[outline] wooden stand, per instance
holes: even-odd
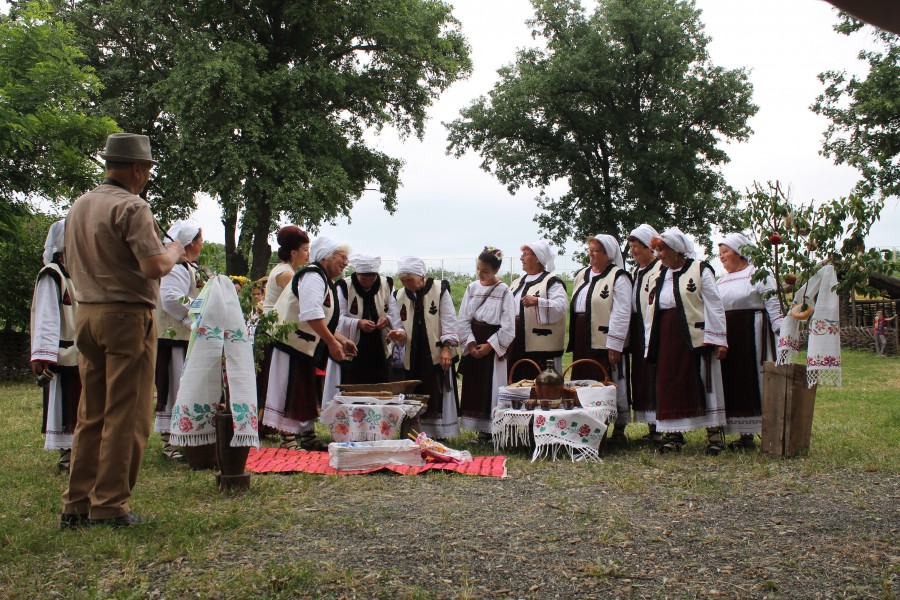
[[[763,395],[762,440],[761,449],[764,453],[777,456],[795,456],[809,450],[816,390],[817,387],[807,388],[806,367],[798,364],[776,365],[772,362],[765,362],[764,367]]]

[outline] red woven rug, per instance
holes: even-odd
[[[422,466],[393,465],[374,469],[355,471],[340,471],[329,466],[329,452],[305,451],[263,447],[259,451],[251,449],[247,462],[246,469],[254,473],[286,473],[299,472],[332,475],[346,475],[363,474],[381,470],[387,470],[404,475],[413,475],[432,470],[440,470],[457,472],[469,475],[496,477],[506,477],[506,456],[475,456],[472,462],[459,465],[450,463],[430,462]]]

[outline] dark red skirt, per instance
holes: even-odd
[[[380,329],[370,332],[361,332],[359,343],[357,344],[358,354],[353,360],[342,364],[341,375],[341,384],[373,384],[389,382],[390,378],[389,366],[385,352]]]
[[[572,344],[573,352],[573,361],[584,359],[589,359],[597,361],[604,367],[611,378],[608,350],[597,350],[591,349],[587,333],[587,327],[585,321],[586,317],[585,313],[576,313],[574,331],[574,339]],[[569,376],[569,380],[583,380],[587,379],[602,380],[603,375],[595,366],[587,363],[572,366]]]
[[[656,410],[656,368],[644,358],[644,351],[645,345],[643,320],[637,315],[633,313],[630,326],[630,346],[629,350],[631,362],[630,367],[630,383],[631,403],[635,411],[651,412]]]
[[[168,339],[165,343],[158,343],[155,370],[155,385],[157,394],[155,410],[158,413],[165,412],[167,407],[167,402],[170,390],[169,371],[170,364],[172,360],[173,347],[181,347],[186,350],[188,343],[172,343]]]
[[[77,422],[77,414],[82,390],[82,386],[78,366],[70,366],[50,365],[48,370],[52,371],[60,384],[61,397],[62,409],[62,432],[68,434],[74,433]],[[43,386],[43,412],[41,433],[46,434],[46,430],[49,410],[49,386]]]
[[[721,365],[724,394],[724,401],[727,417],[758,417],[762,415],[762,406],[759,380],[760,352],[756,338],[755,317],[758,311],[754,310],[736,310],[726,312],[728,351],[726,358],[721,361]],[[764,321],[763,326],[769,326]]]
[[[491,407],[494,391],[493,377],[495,353],[493,350],[484,357],[476,359],[467,354],[461,360],[460,371],[463,377],[463,383],[460,404],[460,415],[466,417],[490,420],[491,416]],[[486,343],[490,337],[500,329],[500,325],[492,325],[475,320],[470,324],[477,344]]]
[[[659,337],[656,371],[656,398],[657,404],[656,415],[658,421],[673,420],[704,416],[706,412],[705,390],[701,377],[701,353],[686,344],[680,313],[677,309],[661,310],[658,315]]]
[[[285,345],[276,342],[275,347],[287,353],[290,361],[284,412],[286,417],[296,420],[309,421],[317,418],[320,401],[321,390],[316,373],[317,367],[313,360],[306,356]]]

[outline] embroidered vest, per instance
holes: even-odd
[[[680,314],[685,333],[685,339],[689,340],[692,348],[704,348],[705,319],[704,304],[702,294],[702,269],[713,270],[709,264],[699,260],[687,259],[683,268],[673,274],[673,290],[677,309]],[[656,328],[655,315],[659,305],[658,292],[651,308],[650,318],[654,329]],[[657,292],[668,269],[664,266],[660,268],[657,288]]]
[[[585,318],[587,325],[591,349],[598,350],[606,349],[610,317],[612,311],[614,298],[614,284],[621,275],[630,279],[627,272],[614,264],[610,264],[599,276],[591,278],[591,268],[587,267],[579,271],[574,278],[574,285],[575,289],[570,309],[570,347],[575,338],[573,328],[576,321],[575,314],[575,299],[585,285],[589,285],[585,309]],[[628,346],[627,335],[624,347]]]
[[[164,344],[168,342],[182,342],[174,345],[186,345],[190,338],[191,331],[191,327],[185,325],[180,321],[165,311],[160,304],[156,309],[156,315],[157,333],[158,341]],[[196,269],[189,262],[184,262],[173,268],[183,268],[187,269],[190,275],[190,285],[189,289],[185,295],[189,298],[186,304],[186,306],[200,294],[197,285]],[[167,329],[171,328],[175,333],[174,337],[166,334]]]
[[[393,281],[390,277],[380,276],[375,281],[372,287],[368,291],[363,289],[356,278],[355,273],[343,280],[338,284],[345,293],[347,300],[347,314],[357,319],[366,318],[377,322],[379,318],[388,314],[389,310],[389,298],[393,291]],[[389,344],[386,337],[387,329],[378,330],[384,347],[385,356],[390,357]],[[366,302],[374,302],[375,315],[364,316]]]
[[[56,281],[59,289],[60,326],[57,364],[61,366],[78,366],[78,352],[75,344],[76,334],[75,307],[75,290],[73,282],[63,268],[54,261],[40,269],[37,279],[39,280],[42,276],[50,276]],[[34,330],[35,310],[35,303],[33,299],[31,313],[32,332]]]
[[[525,308],[520,302],[520,312],[519,327],[516,332],[516,338],[524,340],[525,353],[537,352],[550,353],[555,356],[560,356],[564,353],[565,339],[565,318],[551,324],[537,323],[537,308]],[[542,298],[548,298],[548,291],[551,285],[557,284],[565,286],[564,282],[544,271],[536,280],[526,282],[523,276],[512,282],[511,289],[515,294],[524,286],[521,296],[532,295]]]
[[[434,286],[434,278],[427,278],[424,287],[416,294],[421,301],[423,308],[424,323],[432,364],[436,365],[440,364],[441,343],[440,338],[442,333],[441,327],[440,301],[442,292],[450,293],[448,281],[440,281],[440,286]],[[408,371],[411,367],[411,346],[413,338],[418,335],[415,314],[416,302],[411,299],[404,287],[393,293],[397,302],[401,320],[407,333],[405,344],[404,367]]]
[[[306,321],[299,322],[299,316],[301,307],[297,292],[300,279],[307,274],[317,275],[325,281],[326,286],[325,293],[322,299],[322,305],[325,314],[324,318],[329,330],[333,333],[336,329],[338,320],[337,301],[335,288],[320,265],[316,263],[312,263],[295,274],[289,286],[285,287],[273,309],[277,312],[279,325],[291,322],[299,325],[283,343],[299,353],[312,358],[316,355],[317,348],[322,340],[312,329]]]
[[[632,278],[634,282],[633,287],[635,304],[633,308],[633,312],[637,313],[643,323],[646,315],[648,306],[652,303],[652,298],[656,288],[657,280],[662,264],[659,259],[655,259],[646,269],[637,268],[633,271]]]

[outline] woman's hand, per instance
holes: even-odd
[[[390,322],[386,316],[381,316],[375,324],[374,322],[374,329],[383,329],[390,326]]]
[[[715,352],[717,360],[723,360],[727,355],[728,348],[725,346],[715,346]]]
[[[397,343],[403,343],[406,339],[406,332],[402,329],[398,329],[396,330],[390,330],[387,335],[387,340]]]
[[[374,331],[376,328],[376,323],[370,320],[366,319],[359,319],[358,325],[360,330],[367,333]]]
[[[617,368],[620,363],[622,354],[621,352],[616,350],[608,349],[608,356],[609,362],[612,368]]]
[[[344,351],[344,345],[340,341],[333,337],[327,344],[328,349],[330,357],[334,360],[338,362],[344,361],[346,357]]]
[[[492,346],[488,343],[477,345],[470,345],[470,355],[474,358],[480,359],[485,357],[493,350]],[[471,347],[474,346],[474,349]]]
[[[353,358],[358,354],[358,349],[355,343],[351,339],[344,338],[341,342],[344,353],[347,358]]]
[[[533,295],[527,295],[522,298],[522,305],[528,308],[532,307],[536,307],[538,304],[538,297]]]
[[[446,371],[449,369],[452,364],[452,352],[450,347],[446,346],[442,348],[440,357],[442,369]]]

